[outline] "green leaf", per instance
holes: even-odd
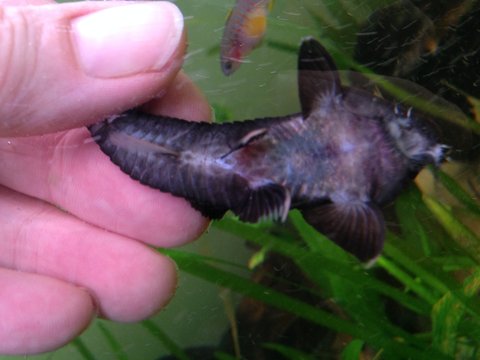
[[[435,259],[427,259],[423,261],[424,267],[420,266],[419,263],[408,258],[392,245],[391,241],[385,244],[386,254],[393,258],[398,265],[402,265],[407,272],[415,275],[414,281],[418,283],[422,283],[430,287],[435,290],[436,302],[446,293],[452,293],[464,306],[468,308],[471,313],[480,320],[480,307],[478,303],[469,301],[463,292],[458,290],[458,283],[455,279],[447,277],[444,273],[434,266],[440,266],[442,269],[445,265],[452,266],[454,260],[465,269],[466,265],[465,258],[453,258],[449,260],[444,258],[440,261]],[[469,258],[469,269],[476,264]],[[389,234],[389,238],[394,238],[394,235]],[[396,279],[401,281],[401,276]],[[430,263],[434,265],[429,266]]]
[[[319,233],[306,223],[299,213],[292,212],[291,217],[301,236],[313,252],[308,257],[306,253],[295,255],[295,259],[310,277],[320,283],[326,277],[332,275],[339,279],[342,283],[349,282],[359,286],[366,291],[371,292],[372,290],[386,296],[390,297],[401,304],[414,311],[425,315],[430,311],[426,304],[385,283],[371,276],[362,267],[358,265],[358,261],[341,249],[326,237]],[[325,264],[319,268],[318,263]]]
[[[414,292],[423,299],[432,305],[438,300],[422,283],[418,282],[394,263],[394,262],[387,259],[381,256],[378,260],[378,264],[383,267],[386,271],[406,286],[408,290],[410,290]]]
[[[424,256],[430,256],[432,253],[428,235],[423,223],[421,220],[429,214],[425,206],[421,200],[422,195],[418,188],[414,186],[410,186],[395,200],[395,212],[402,231],[402,238],[408,241],[410,245],[409,251],[415,255],[416,245],[420,243]]]
[[[459,341],[458,334],[462,319],[466,314],[467,308],[452,293],[448,292],[443,297],[434,307],[432,313],[432,335],[433,339],[432,343],[434,347],[440,350],[445,354],[453,357],[457,354]],[[480,271],[478,268],[474,273],[465,280],[463,289],[464,295],[470,298],[477,294],[480,288]]]
[[[219,123],[231,121],[233,119],[233,115],[231,111],[226,107],[219,104],[213,104],[211,105],[213,110],[214,121]]]
[[[148,332],[160,341],[170,353],[180,360],[190,360],[189,356],[160,328],[154,322],[150,320],[141,321],[141,325],[148,330]]]
[[[79,337],[75,338],[71,343],[77,350],[81,355],[83,359],[90,360],[95,360],[96,358],[93,354],[85,344]]]
[[[342,360],[359,360],[361,357],[361,353],[365,343],[362,340],[356,339],[354,340],[353,340],[346,346],[342,352],[341,357]]]
[[[444,205],[432,198],[426,195],[423,196],[423,201],[435,216],[437,220],[450,235],[455,242],[464,250],[465,254],[469,255],[478,263],[480,263],[480,238],[476,235],[456,218],[453,214],[450,208],[446,205]]]
[[[126,353],[123,349],[123,346],[116,339],[112,332],[105,326],[101,320],[97,320],[96,323],[104,337],[105,337],[107,342],[118,360],[128,360],[128,357]]]
[[[248,263],[248,267],[249,269],[253,269],[258,266],[262,264],[264,261],[268,252],[270,251],[270,247],[266,246],[263,246],[251,256],[249,261]]]
[[[354,323],[298,300],[272,289],[253,282],[237,275],[208,265],[200,256],[172,249],[159,249],[159,251],[173,258],[182,270],[220,286],[225,287],[249,297],[256,299],[275,307],[289,312],[297,316],[340,333],[345,333],[363,340],[378,349],[385,349],[385,353],[394,354],[407,358],[424,359],[431,359],[432,352],[425,353],[425,344],[397,329],[388,328],[388,332],[380,331],[369,322],[368,324]],[[434,354],[438,358],[442,358],[441,354]]]
[[[443,171],[437,169],[432,171],[433,175],[437,177],[445,188],[468,210],[475,215],[480,216],[480,204],[475,200],[473,196],[463,189],[453,178]]]
[[[339,319],[324,311],[305,303],[269,288],[253,282],[250,280],[229,272],[214,267],[207,264],[200,256],[171,249],[159,249],[159,251],[171,257],[175,260],[182,270],[187,272],[223,287],[227,287],[235,291],[290,312],[298,316],[314,322],[320,325],[328,327],[340,332],[353,332],[357,333],[360,330],[352,324],[344,320]]]
[[[449,287],[442,280],[435,276],[433,272],[428,269],[421,266],[419,262],[403,253],[403,252],[394,245],[392,240],[396,239],[398,242],[398,238],[390,232],[387,236],[387,241],[385,244],[384,253],[389,257],[395,260],[398,265],[400,265],[410,273],[414,274],[416,278],[421,279],[422,282],[429,285],[431,288],[435,289],[438,295],[449,291]]]

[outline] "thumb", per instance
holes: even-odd
[[[180,12],[172,3],[166,2],[133,3],[129,2],[80,2],[65,4],[50,4],[38,6],[0,6],[0,28],[2,29],[0,47],[0,136],[18,136],[35,135],[77,127],[97,121],[109,114],[116,113],[145,102],[166,88],[181,67],[185,43],[183,33],[183,18]]]

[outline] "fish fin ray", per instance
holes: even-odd
[[[282,185],[272,183],[252,190],[250,192],[247,199],[241,207],[233,210],[235,214],[239,215],[240,220],[248,222],[256,222],[263,219],[269,219],[285,221],[291,204],[291,196],[289,191]]]
[[[221,156],[221,158],[224,158],[237,151],[241,149],[246,147],[256,141],[262,138],[268,133],[268,129],[266,128],[258,128],[260,129],[255,129],[250,131],[241,137],[240,140],[235,140],[230,146],[230,150]]]
[[[260,129],[255,129],[251,131],[250,131],[239,140],[236,146],[237,149],[243,147],[244,147],[253,142],[261,138],[268,132],[268,128],[258,128]]]
[[[378,208],[374,205],[370,203],[357,202],[344,204],[334,203],[327,203],[314,208],[305,209],[301,210],[305,220],[317,230],[329,238],[345,250],[351,253],[362,261],[369,261],[377,257],[383,248],[385,228],[384,223],[383,216]]]
[[[341,94],[342,90],[340,78],[337,68],[332,58],[323,46],[313,38],[310,37],[303,40],[299,50],[298,63],[298,80],[299,96],[304,117],[305,119],[312,111],[319,96],[326,95],[336,95]]]

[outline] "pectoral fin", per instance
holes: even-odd
[[[245,147],[254,142],[257,140],[261,139],[265,135],[268,133],[268,129],[264,128],[258,128],[260,129],[255,129],[251,131],[250,131],[242,137],[242,138],[231,145],[231,150],[226,153],[221,157],[226,157],[230,155],[232,153],[240,149]]]
[[[340,94],[342,90],[339,74],[333,60],[324,47],[319,42],[312,38],[305,38],[302,43],[299,51],[298,62],[298,78],[299,96],[302,108],[302,112],[305,119],[315,107],[315,103],[320,96],[327,94]]]
[[[235,214],[239,215],[240,220],[250,222],[256,222],[262,219],[285,220],[291,205],[291,196],[289,190],[278,184],[269,184],[258,188],[251,190],[247,199],[241,207],[233,210]]]
[[[344,249],[354,255],[362,261],[368,261],[373,259],[379,255],[383,247],[384,237],[384,223],[383,216],[380,211],[372,204],[358,202],[344,204],[330,203],[313,208],[301,210],[305,220],[320,232],[328,237]]]

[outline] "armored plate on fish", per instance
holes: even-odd
[[[290,208],[298,208],[308,223],[362,261],[368,261],[378,256],[383,247],[385,227],[380,207],[392,201],[405,185],[427,164],[439,165],[444,159],[447,147],[438,142],[429,122],[415,111],[395,102],[380,97],[362,88],[343,86],[332,58],[317,40],[308,37],[302,42],[298,57],[298,85],[302,112],[282,117],[267,118],[220,124],[200,123],[147,114],[137,109],[113,117],[90,127],[91,134],[104,152],[127,174],[144,184],[186,199],[205,216],[215,219],[221,218],[229,209],[243,221],[254,222],[267,218],[284,221]]]

